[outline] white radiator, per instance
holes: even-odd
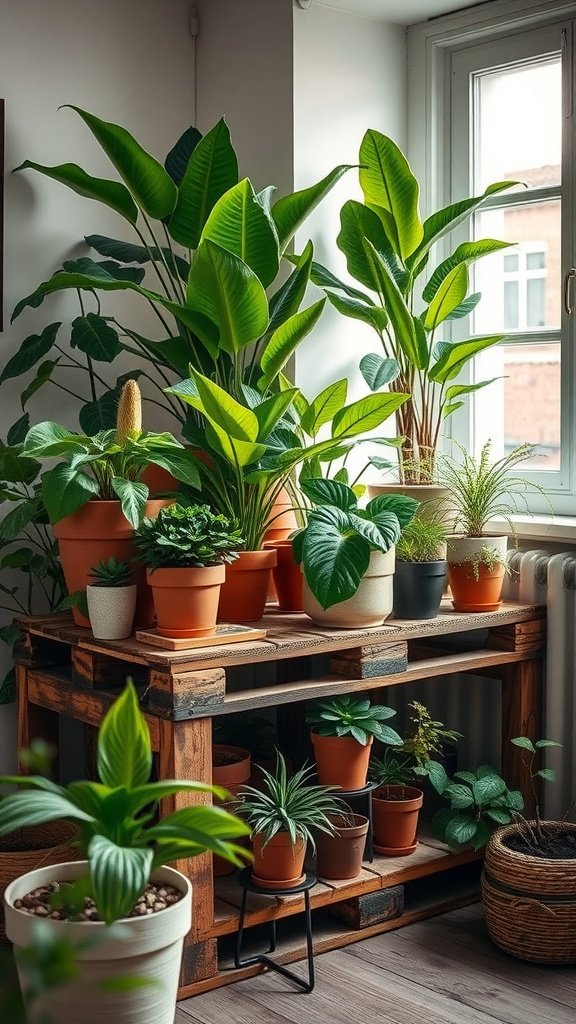
[[[510,566],[513,571],[506,584],[505,596],[513,600],[547,604],[547,648],[544,687],[544,717],[543,734],[545,738],[557,740],[563,745],[561,750],[551,750],[547,752],[546,766],[557,769],[557,782],[545,784],[544,810],[548,817],[562,818],[576,796],[576,552],[566,552],[552,555],[544,551],[535,550],[523,553],[513,552],[510,556]]]

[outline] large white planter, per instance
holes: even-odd
[[[68,940],[75,948],[80,974],[77,979],[47,991],[27,1005],[27,1023],[35,1024],[173,1024],[184,936],[191,927],[192,888],[187,878],[173,869],[163,866],[154,873],[152,881],[168,883],[186,894],[181,901],[156,914],[123,920],[110,928],[100,922],[67,922],[43,918],[42,922],[55,936]],[[34,927],[38,919],[14,907],[14,902],[39,886],[55,881],[71,880],[88,872],[87,862],[75,862],[42,868],[23,875],[8,886],[5,893],[6,936],[17,947],[27,947],[33,940]],[[107,991],[101,984],[127,978],[146,979],[153,983],[120,991]],[[25,1001],[27,981],[25,971],[18,970]],[[86,938],[95,940],[85,948]]]
[[[483,549],[496,552],[501,561],[505,561],[508,541],[507,536],[496,536],[468,537],[456,534],[446,537],[447,558],[448,564],[460,564],[467,561],[472,561],[477,554]]]
[[[361,628],[381,625],[391,613],[393,604],[393,577],[395,565],[395,548],[393,547],[385,554],[375,550],[371,553],[369,565],[356,593],[349,599],[324,610],[313,595],[304,576],[303,585],[303,607],[306,614],[316,622],[340,628]]]
[[[136,584],[119,587],[110,587],[95,585],[86,586],[88,610],[93,635],[97,639],[112,640],[125,638],[130,635],[134,619],[136,606],[137,588]]]
[[[439,484],[408,484],[368,482],[367,487],[369,500],[381,495],[398,494],[412,498],[420,503],[417,514],[420,519],[425,520],[430,519],[439,520],[448,528],[453,526],[453,513],[451,505],[449,488]]]

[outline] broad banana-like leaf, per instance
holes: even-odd
[[[424,325],[427,330],[433,330],[451,314],[462,302],[465,298],[468,290],[468,272],[466,263],[459,263],[448,272],[436,291],[424,316]]]
[[[275,229],[263,207],[257,200],[252,184],[246,177],[220,197],[211,210],[202,233],[202,240],[208,239],[241,258],[257,276],[264,287],[269,286],[278,273],[279,261],[278,243]]]
[[[216,325],[219,347],[231,355],[235,355],[246,345],[262,336],[268,326],[268,304],[265,290],[257,276],[241,258],[207,238],[199,246],[192,264],[187,287],[187,307],[201,315],[207,323]],[[199,336],[205,341],[204,332],[199,330]]]
[[[78,165],[74,163],[67,163],[55,166],[48,166],[26,160],[14,171],[32,169],[44,175],[65,185],[81,196],[100,202],[112,209],[134,225],[138,218],[138,209],[128,189],[120,182],[91,176]]]
[[[444,342],[438,343],[434,348],[433,357],[435,361],[429,369],[429,375],[431,379],[439,383],[444,383],[455,378],[464,366],[477,354],[487,348],[494,346],[502,340],[505,335],[497,335],[493,336],[486,336],[454,343]]]
[[[509,247],[514,244],[493,239],[482,239],[463,243],[457,247],[453,254],[439,264],[429,279],[422,294],[424,301],[430,303],[436,294],[440,286],[449,273],[460,264],[470,265],[474,262],[483,257]]]
[[[434,213],[424,221],[424,232],[422,240],[416,251],[411,258],[410,263],[411,267],[415,266],[422,260],[433,244],[450,231],[452,231],[462,223],[479,207],[490,197],[520,184],[518,181],[506,181],[490,184],[482,195],[465,199],[450,205]]]
[[[419,185],[405,157],[397,145],[388,137],[370,128],[366,133],[360,146],[360,183],[363,190],[366,204],[377,208],[390,242],[402,260],[406,260],[419,246],[423,237],[423,227],[419,213]]]
[[[179,243],[190,249],[197,249],[206,222],[213,207],[219,198],[238,182],[238,164],[236,155],[231,143],[229,129],[223,117],[195,146],[180,184],[176,204],[168,225],[170,235]]]
[[[427,365],[428,353],[424,331],[420,332],[416,327],[415,320],[407,306],[403,296],[383,260],[369,240],[365,239],[364,244],[367,257],[371,262],[379,283],[379,291],[394,330],[395,342],[397,349],[402,351],[408,361],[417,368],[423,368]]]
[[[258,384],[261,391],[265,391],[276,378],[300,343],[312,330],[316,324],[323,310],[326,300],[322,299],[307,308],[294,314],[277,328],[267,343],[261,357],[261,368],[263,372]]]
[[[371,261],[367,258],[363,239],[368,238],[388,267],[389,271],[401,291],[405,288],[407,275],[401,266],[385,232],[381,219],[372,209],[354,200],[349,200],[343,205],[340,216],[341,227],[337,240],[338,248],[346,255],[348,273],[359,282],[373,291],[379,292],[378,277],[375,275]]]
[[[281,252],[283,252],[302,223],[342,176],[350,169],[352,165],[339,165],[332,170],[320,181],[314,185],[281,198],[272,205],[272,215],[277,229]]]

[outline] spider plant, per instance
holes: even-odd
[[[248,785],[243,788],[239,795],[243,801],[241,815],[252,826],[253,834],[262,837],[264,847],[280,832],[287,832],[293,845],[302,840],[311,844],[315,848],[313,830],[332,835],[336,829],[328,816],[346,813],[348,808],[344,801],[335,796],[334,787],[310,784],[310,779],[314,772],[312,767],[305,765],[288,778],[286,763],[282,754],[278,750],[275,774],[261,768],[263,778],[262,791]]]

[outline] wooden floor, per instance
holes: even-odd
[[[267,974],[179,1003],[175,1024],[222,1024],[232,1020],[238,1024],[418,1024],[576,1024],[576,967],[540,967],[517,961],[496,950],[487,937],[479,904],[372,938],[316,958],[317,981],[315,991],[309,995],[301,994],[278,976]]]

